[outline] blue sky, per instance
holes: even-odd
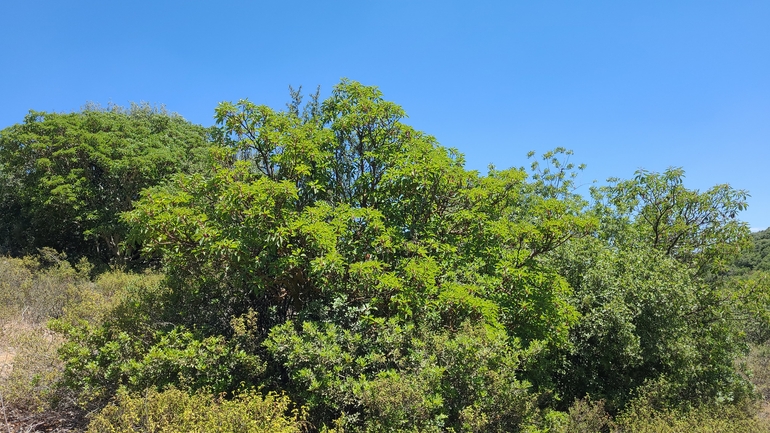
[[[22,121],[28,109],[64,112],[75,111],[88,101],[126,105],[133,100],[161,104],[194,122],[211,126],[214,108],[219,101],[245,99],[279,108],[287,101],[289,84],[310,90],[320,85],[324,96],[342,76],[381,88],[386,98],[403,106],[409,115],[407,123],[437,137],[442,144],[464,152],[470,168],[484,171],[490,162],[499,167],[526,166],[529,149],[541,153],[560,145],[575,150],[574,161],[588,164],[581,180],[587,184],[614,176],[629,179],[639,167],[658,172],[674,165],[686,170],[686,186],[703,190],[722,182],[750,192],[750,208],[741,217],[757,230],[770,225],[770,1],[470,1],[217,1],[45,1],[5,2],[0,8],[0,128]]]

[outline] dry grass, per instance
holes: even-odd
[[[101,321],[116,303],[123,289],[138,279],[160,278],[152,275],[134,275],[116,271],[103,274],[93,282],[89,276],[91,268],[85,261],[73,267],[54,251],[43,251],[42,257],[21,259],[0,257],[0,411],[0,433],[13,432],[65,432],[84,431],[86,425],[84,415],[76,406],[70,392],[58,386],[63,366],[57,354],[63,338],[46,327],[47,322],[54,317],[74,322],[84,320],[94,323]]]
[[[55,386],[61,371],[61,363],[57,356],[57,351],[62,339],[41,324],[33,324],[26,321],[20,316],[15,319],[6,317],[6,323],[0,334],[0,397],[3,427],[0,431],[17,432],[64,432],[77,431],[79,415],[63,401],[67,395]]]

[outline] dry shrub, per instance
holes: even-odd
[[[57,351],[62,341],[59,336],[47,329],[45,324],[48,319],[62,315],[66,306],[71,303],[83,292],[91,290],[88,274],[91,268],[86,261],[73,268],[63,257],[45,249],[40,257],[26,257],[21,259],[0,257],[0,357],[0,388],[5,410],[17,413],[33,414],[48,410],[62,399],[55,385],[60,375],[62,365],[57,356]]]
[[[78,288],[77,292],[70,297],[70,301],[62,310],[62,320],[74,324],[80,321],[86,321],[94,325],[102,322],[105,316],[114,314],[116,308],[129,290],[139,287],[153,287],[158,285],[163,276],[159,274],[148,273],[136,274],[117,270],[104,273],[98,276],[92,284]]]
[[[93,267],[84,259],[74,267],[66,260],[66,256],[49,249],[42,249],[40,256],[19,258],[0,257],[0,303],[3,323],[20,322],[27,324],[36,324],[45,323],[48,319],[61,316],[65,306],[76,303],[80,294],[94,290],[88,276]]]
[[[745,360],[746,367],[751,373],[750,379],[757,391],[762,396],[765,401],[770,401],[770,345],[767,343],[753,346]]]
[[[584,399],[576,400],[569,410],[569,425],[565,432],[570,433],[585,433],[608,432],[614,431],[615,426],[610,416],[605,409],[603,401],[592,401],[589,396]]]
[[[643,400],[638,400],[631,405],[617,420],[621,432],[638,433],[713,433],[717,432],[742,433],[757,433],[770,432],[770,422],[758,416],[758,405],[750,402],[743,404],[736,404],[704,405],[687,410],[667,409],[656,409]]]
[[[47,409],[57,402],[59,398],[55,384],[59,377],[62,365],[57,355],[57,350],[61,343],[61,338],[40,324],[14,330],[7,333],[5,340],[13,355],[5,366],[5,375],[0,381],[0,390],[6,403],[16,409],[28,412],[37,412]]]
[[[626,410],[614,419],[606,412],[602,401],[592,401],[588,398],[574,401],[567,414],[560,412],[546,414],[547,427],[544,431],[551,433],[726,433],[757,433],[770,432],[770,421],[758,415],[758,405],[753,402],[738,404],[705,405],[688,409],[662,409],[655,404],[654,400],[643,396],[633,401]]]
[[[93,418],[88,427],[88,433],[110,432],[115,433],[129,433],[138,431],[150,433],[156,432],[173,433],[298,433],[304,430],[304,414],[301,410],[293,409],[288,397],[272,393],[263,396],[255,391],[246,391],[228,400],[201,392],[191,394],[172,388],[162,392],[151,389],[145,390],[144,395],[132,396],[123,390],[119,391],[113,403],[107,406]]]
[[[560,433],[613,433],[617,432],[617,427],[612,418],[605,409],[603,400],[596,401],[592,400],[589,395],[584,398],[575,400],[567,413],[554,411],[549,411],[544,414],[544,425],[537,432]]]
[[[54,418],[57,425],[66,424],[73,415],[70,410],[73,399],[70,392],[58,386],[62,374],[63,364],[58,357],[58,350],[63,342],[63,337],[47,328],[47,321],[57,318],[71,322],[85,321],[97,323],[112,310],[124,288],[141,280],[161,278],[154,275],[138,275],[115,271],[103,274],[93,281],[88,277],[93,267],[85,260],[73,266],[61,255],[50,249],[44,249],[39,256],[19,258],[0,257],[0,404],[0,422],[15,426],[18,431],[30,431],[31,425],[51,425]]]

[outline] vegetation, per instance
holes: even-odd
[[[571,163],[572,152],[559,148],[532,161],[530,168],[490,169],[486,175],[465,169],[462,155],[403,123],[405,112],[374,88],[344,79],[323,102],[316,93],[306,104],[297,90],[284,112],[243,100],[219,105],[215,111],[218,126],[206,132],[173,116],[142,108],[60,115],[71,120],[105,117],[120,124],[138,116],[150,123],[165,118],[162,137],[188,137],[190,141],[157,141],[152,128],[134,131],[137,150],[155,142],[154,151],[123,158],[108,139],[99,152],[114,182],[89,183],[83,167],[55,179],[76,179],[66,188],[55,187],[49,158],[30,151],[43,139],[18,132],[55,121],[34,116],[0,133],[0,195],[21,197],[5,206],[1,225],[7,233],[34,233],[33,237],[6,236],[7,252],[20,255],[48,245],[65,251],[78,265],[45,248],[34,258],[10,258],[0,284],[37,289],[35,293],[8,291],[3,303],[9,321],[47,320],[55,352],[46,381],[6,378],[7,383],[42,385],[28,393],[41,401],[23,410],[91,412],[89,431],[117,431],[536,432],[621,431],[770,431],[770,426],[758,416],[766,381],[750,370],[769,362],[770,294],[761,243],[754,241],[760,258],[747,259],[753,239],[737,215],[746,207],[746,193],[721,184],[703,192],[685,188],[682,169],[647,172],[594,189],[590,201],[574,192],[574,180],[582,168]],[[153,270],[95,272],[86,259],[119,262],[139,250]],[[48,227],[45,236],[29,227],[67,202],[61,224]],[[126,196],[121,175],[149,172]],[[87,153],[75,151],[60,167],[88,162]],[[9,404],[23,407],[19,394],[3,391]],[[126,199],[111,208],[99,200],[120,196]]]
[[[292,409],[288,398],[271,394],[263,397],[252,391],[244,391],[231,400],[213,399],[207,395],[199,393],[189,394],[172,388],[162,392],[150,389],[142,396],[133,397],[122,391],[118,393],[114,403],[104,408],[90,423],[88,432],[99,433],[107,432],[114,433],[152,432],[177,433],[297,433],[302,431],[302,414]]]
[[[74,268],[63,256],[45,248],[37,257],[14,258],[0,257],[0,394],[5,424],[15,424],[20,431],[37,431],[32,428],[66,427],[79,424],[82,412],[76,407],[77,393],[62,386],[63,363],[57,353],[64,341],[61,334],[54,333],[45,325],[52,317],[66,323],[99,323],[114,307],[123,290],[150,284],[159,279],[155,274],[138,275],[115,271],[103,273],[94,280],[89,277],[91,266],[83,259]]]
[[[35,253],[38,248],[49,247],[64,252],[74,259],[84,257],[97,262],[120,260],[131,254],[131,249],[122,249],[128,227],[117,218],[120,213],[131,209],[131,205],[142,189],[158,184],[173,173],[199,171],[207,155],[206,130],[164,110],[145,105],[135,105],[130,108],[87,106],[83,112],[65,114],[30,111],[23,122],[0,131],[0,250],[16,256]]]
[[[741,274],[748,273],[755,271],[759,271],[770,272],[770,228],[750,234],[754,243],[753,248],[744,251],[738,258],[733,265],[733,272]]]

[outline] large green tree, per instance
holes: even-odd
[[[561,163],[562,149],[546,156],[556,169],[539,169],[534,177],[522,169],[492,170],[485,176],[465,169],[462,155],[403,123],[404,110],[383,98],[378,89],[344,79],[326,100],[301,105],[298,94],[285,112],[245,101],[221,104],[217,109],[219,146],[211,172],[176,176],[170,183],[145,190],[133,210],[123,215],[136,241],[165,264],[167,291],[152,300],[149,325],[137,329],[116,318],[95,331],[71,330],[72,344],[66,349],[71,382],[83,387],[146,386],[157,370],[190,378],[180,383],[203,387],[207,373],[189,369],[187,358],[179,354],[176,371],[166,362],[162,371],[147,359],[168,351],[169,341],[207,348],[212,338],[225,345],[219,352],[233,357],[233,379],[259,376],[258,383],[289,392],[295,400],[308,406],[316,427],[339,420],[351,429],[514,431],[537,415],[536,398],[527,380],[540,374],[542,355],[568,343],[568,330],[577,318],[566,280],[544,264],[548,252],[595,230],[595,219],[584,212],[585,202],[571,192],[572,165]],[[104,342],[118,339],[133,350],[126,351]],[[88,362],[81,356],[84,347],[99,360]],[[233,383],[216,376],[210,386]]]
[[[134,105],[128,109],[89,107],[80,112],[64,114],[31,111],[21,124],[17,124],[0,131],[0,249],[13,254],[31,253],[42,247],[53,247],[75,258],[84,256],[97,261],[107,261],[121,257],[121,243],[125,241],[126,227],[118,218],[119,214],[130,209],[142,189],[160,183],[172,173],[197,171],[207,155],[207,130],[188,122],[181,117],[147,105]]]

